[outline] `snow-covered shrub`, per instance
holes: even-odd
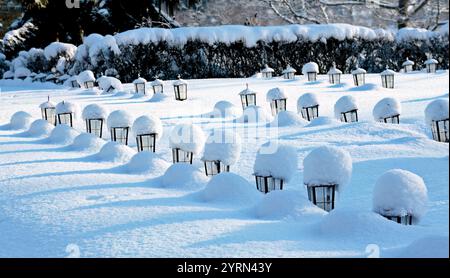
[[[95,152],[100,150],[102,146],[106,143],[105,141],[90,133],[81,133],[81,134],[74,138],[73,142],[69,147],[71,150],[76,151],[84,151]]]
[[[48,62],[49,68],[55,68],[59,73],[63,74],[68,72],[72,65],[73,59],[74,59],[77,48],[76,46],[71,44],[59,42],[53,42],[44,48],[44,54]]]
[[[39,48],[31,48],[28,52],[27,64],[27,68],[28,68],[33,72],[48,72],[51,68],[51,66],[45,55],[44,50]]]
[[[241,117],[236,120],[237,122],[242,123],[266,123],[271,121],[272,120],[271,116],[266,113],[265,109],[264,109],[259,106],[256,106],[252,105],[245,108]]]
[[[342,97],[338,99],[334,106],[334,112],[336,119],[339,119],[344,122],[353,122],[357,121],[357,114],[358,106],[356,100],[353,96],[348,95]]]
[[[225,165],[229,166],[235,164],[239,159],[242,147],[241,144],[241,140],[238,134],[224,129],[214,129],[210,135],[207,139],[204,147],[204,151],[202,159],[204,161],[219,161]]]
[[[9,63],[7,62],[6,57],[3,53],[0,52],[0,76],[4,76],[3,75],[7,70],[8,72],[9,67]]]
[[[385,216],[394,217],[412,216],[413,223],[418,222],[422,216],[426,213],[428,197],[427,194],[427,189],[422,178],[415,174],[405,170],[398,169],[394,169],[386,172],[377,179],[373,194],[373,211]]]
[[[305,126],[308,127],[313,127],[331,125],[337,125],[342,124],[334,118],[332,117],[321,116],[316,118],[315,118],[309,122],[310,123]]]
[[[401,105],[399,101],[397,99],[388,97],[389,98],[384,98],[381,100],[374,106],[373,111],[373,116],[375,121],[385,122],[386,119],[398,116],[401,114]]]
[[[289,111],[280,111],[274,118],[274,119],[270,125],[273,126],[283,127],[294,126],[304,126],[308,124],[308,122],[302,118],[299,114]]]
[[[231,173],[221,173],[214,176],[200,193],[200,198],[204,201],[212,203],[227,204],[231,204],[234,206],[248,206],[260,199],[260,195],[248,181],[237,174]]]
[[[189,164],[183,163],[177,163],[170,166],[166,171],[162,177],[161,182],[163,187],[173,188],[180,189],[198,189],[203,188],[207,181],[207,177],[200,171],[195,167]]]
[[[136,152],[132,149],[127,146],[120,144],[116,142],[108,142],[102,147],[98,153],[94,155],[93,159],[96,160],[108,162],[113,162],[117,163],[119,162],[123,163],[128,161],[134,156]]]
[[[189,124],[179,124],[173,128],[170,134],[169,141],[170,148],[175,149],[179,149],[186,152],[190,152],[194,154],[199,154],[203,149],[206,140],[206,136],[201,128],[195,125]]]
[[[48,136],[51,132],[53,130],[54,126],[47,121],[42,119],[38,119],[31,123],[30,127],[29,128],[27,132],[26,130],[26,135],[31,137],[35,137]]]
[[[160,176],[169,168],[170,164],[153,153],[148,151],[143,151],[134,155],[129,162],[121,168],[127,173],[134,174],[150,174],[153,176]]]
[[[13,130],[29,129],[27,128],[29,128],[31,123],[32,123],[32,117],[29,113],[22,111],[18,111],[11,116],[10,121],[9,128]]]
[[[19,68],[17,68],[14,73],[14,78],[17,79],[22,79],[22,80],[29,76],[31,73],[32,72],[28,69],[23,67]]]
[[[47,142],[53,144],[58,144],[65,145],[72,144],[74,140],[79,134],[79,132],[67,125],[57,125],[51,132],[48,138],[47,137]]]

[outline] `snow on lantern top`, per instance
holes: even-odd
[[[40,104],[40,106],[39,106],[41,109],[56,108],[56,104],[53,102],[49,100],[45,102]]]
[[[274,100],[287,99],[287,95],[286,94],[282,88],[277,87],[269,90],[266,96],[266,100],[269,102],[273,101]]]
[[[345,113],[353,110],[357,110],[358,106],[356,100],[353,96],[347,95],[348,96],[343,96],[337,100],[334,107],[335,117],[339,119],[340,118],[342,113]]]
[[[133,133],[137,136],[139,135],[156,134],[156,138],[160,138],[162,136],[163,130],[162,124],[160,119],[157,117],[150,115],[145,115],[137,118],[134,122],[132,128]]]
[[[73,113],[76,115],[78,113],[79,109],[78,105],[74,103],[66,101],[62,101],[56,105],[56,114],[60,114]]]
[[[264,69],[261,70],[262,73],[273,73],[274,71],[274,69],[269,67],[266,63]]]
[[[415,63],[413,61],[409,60],[408,56],[405,61],[406,62],[403,62],[402,66],[413,66]]]
[[[82,115],[83,120],[94,119],[106,119],[108,116],[108,110],[103,106],[96,104],[89,104],[91,105],[87,105],[83,110]]]
[[[330,69],[327,74],[329,75],[334,74],[342,74],[342,71],[336,68],[336,64],[334,62],[332,66]]]
[[[186,152],[191,152],[197,154],[201,152],[204,146],[205,140],[206,140],[205,135],[203,131],[200,127],[190,124],[179,124],[173,128],[170,134],[169,141],[170,148],[177,148],[182,150]]]
[[[304,108],[311,107],[318,105],[320,104],[316,95],[312,93],[306,93],[299,97],[298,101],[297,102],[298,109],[299,111]]]
[[[185,85],[187,85],[187,81],[184,80],[180,78],[175,81],[173,83],[174,86]]]
[[[133,123],[133,117],[127,112],[123,110],[116,110],[112,112],[108,116],[107,120],[107,124],[109,129],[114,128],[121,128],[130,127]]]
[[[447,99],[437,99],[428,104],[425,110],[425,117],[427,124],[431,125],[434,121],[441,121],[447,119],[449,119],[449,100]]]
[[[297,71],[297,70],[293,68],[289,65],[282,71],[282,74],[292,73],[296,73]]]
[[[164,85],[164,82],[161,80],[157,78],[153,81],[152,81],[150,85],[152,86],[163,85]]]
[[[303,64],[302,70],[302,74],[306,75],[308,73],[319,73],[319,67],[317,63],[313,62],[309,62],[304,65]]]
[[[289,182],[297,170],[298,164],[297,153],[296,149],[290,146],[278,144],[274,142],[267,142],[261,146],[257,153],[255,162],[254,167],[254,174],[258,176],[271,176],[274,178],[281,179],[287,182]]]
[[[436,64],[438,64],[438,61],[437,60],[433,58],[430,58],[424,62],[425,65]]]
[[[386,66],[386,69],[382,72],[379,74],[382,76],[391,75],[395,75],[395,71],[394,71],[388,68],[390,67]]]
[[[256,96],[257,92],[252,90],[248,88],[248,84],[246,88],[247,89],[245,89],[238,94],[241,95],[250,95],[255,94]]]
[[[236,163],[239,159],[242,147],[241,144],[241,140],[238,134],[227,130],[221,129],[215,129],[207,139],[205,145],[202,160],[207,161],[221,161],[225,165],[232,165]]]
[[[311,151],[305,158],[303,162],[304,166],[304,172],[303,179],[305,184],[310,185],[328,185],[333,184],[338,185],[338,190],[341,190],[350,180],[352,172],[352,159],[349,153],[345,150],[330,146],[322,146]]]
[[[422,178],[415,174],[405,170],[398,169],[394,169],[386,172],[377,179],[373,194],[373,210],[376,212],[386,216],[401,216],[410,215],[418,221],[426,212],[427,203],[428,199],[426,186]]]
[[[77,80],[80,85],[82,85],[86,82],[95,82],[96,79],[93,72],[89,70],[87,70],[82,72],[77,76]]]
[[[358,67],[351,72],[352,75],[361,74],[366,74],[367,72],[365,69]]]
[[[378,119],[382,119],[394,116],[401,114],[401,105],[399,101],[397,99],[388,97],[381,100],[377,103],[373,109],[373,117],[378,120]]]
[[[138,78],[133,81],[133,84],[139,84],[146,83],[147,81],[147,80],[141,77]]]

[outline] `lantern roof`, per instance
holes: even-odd
[[[133,84],[139,84],[146,83],[147,81],[147,80],[141,77],[139,77],[133,81]]]
[[[429,59],[424,62],[425,65],[432,64],[437,64],[439,63],[436,59],[432,58]]]
[[[293,68],[289,65],[282,71],[282,74],[292,73],[296,73],[297,71],[297,70]]]
[[[266,64],[264,69],[261,70],[262,73],[265,73],[274,72],[274,69],[271,68]]]
[[[437,99],[428,104],[425,110],[425,117],[427,124],[431,125],[433,121],[438,121],[442,120],[449,119],[449,100],[447,99]]]
[[[364,74],[368,72],[364,69],[358,67],[351,72],[352,75],[359,74]]]
[[[319,67],[317,63],[313,62],[309,62],[305,64],[304,64],[302,68],[302,74],[306,75],[308,73],[313,73],[311,72],[319,73]]]
[[[287,99],[287,95],[282,88],[277,87],[269,90],[266,96],[266,100],[269,102],[271,102],[273,100]]]
[[[402,66],[407,66],[411,65],[411,66],[415,64],[413,61],[409,60],[408,56],[405,61],[406,62],[403,62]]]
[[[383,76],[390,75],[395,75],[395,71],[392,70],[387,67],[386,68],[383,72],[379,73]]]

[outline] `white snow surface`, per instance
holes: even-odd
[[[155,176],[159,176],[163,175],[165,171],[169,168],[170,164],[166,161],[160,158],[158,155],[148,151],[143,151],[134,155],[129,162],[121,167],[123,171],[129,174],[139,174],[143,175],[143,174],[154,177]]]
[[[312,93],[306,93],[299,97],[297,103],[297,110],[300,112],[302,108],[312,107],[313,106],[319,105],[319,101],[317,95]]]
[[[137,152],[129,147],[119,143],[111,141],[103,145],[99,152],[93,156],[93,161],[102,162],[124,163],[129,161]]]
[[[266,142],[258,151],[255,161],[253,169],[255,175],[268,176],[285,180],[285,182],[289,182],[297,170],[298,166],[298,161],[296,153],[297,153],[296,149],[291,146],[279,144],[275,142]]]
[[[195,154],[199,154],[203,150],[206,139],[206,136],[203,130],[198,126],[191,124],[181,124],[174,126],[170,133],[169,142],[170,148],[178,148],[184,151],[188,152],[192,152]]]
[[[375,120],[377,120],[397,115],[401,114],[402,111],[401,107],[401,103],[395,98],[389,97],[381,99],[379,102],[377,102],[373,109],[372,113]]]
[[[338,70],[334,65],[333,67],[331,67],[327,73],[328,75],[333,74],[342,74],[342,72],[339,68]]]
[[[265,123],[269,122],[273,119],[272,118],[270,114],[266,112],[266,110],[259,106],[249,105],[251,106],[246,107],[243,112],[240,118],[237,119],[237,122],[242,123]]]
[[[305,126],[309,124],[309,122],[308,122],[301,117],[302,116],[294,112],[288,111],[281,111],[279,112],[278,112],[271,124],[273,126],[283,127],[294,126]]]
[[[305,78],[287,81],[279,77],[263,80],[257,77],[189,80],[190,99],[185,102],[175,102],[172,97],[151,103],[147,98],[133,98],[132,94],[123,95],[89,94],[84,90],[47,83],[16,80],[0,80],[0,214],[0,257],[67,257],[67,244],[77,244],[81,257],[267,257],[367,257],[366,245],[375,242],[380,248],[380,257],[419,256],[438,257],[447,251],[449,224],[449,145],[432,140],[431,130],[425,119],[424,112],[428,104],[437,99],[448,99],[449,71],[439,70],[433,76],[421,71],[396,75],[396,91],[382,89],[379,74],[366,74],[366,82],[374,85],[354,88],[351,74],[341,75],[342,87],[330,86],[327,75],[319,74],[317,83],[305,84]],[[157,167],[148,168],[142,163],[132,166],[130,162],[136,153],[136,140],[131,140],[124,160],[100,160],[96,149],[79,151],[74,147],[77,134],[65,146],[25,134],[27,130],[10,130],[9,125],[10,116],[19,111],[26,111],[35,119],[41,119],[40,105],[49,96],[56,104],[63,100],[76,103],[83,107],[96,102],[111,111],[126,110],[135,118],[150,114],[161,119],[164,131],[157,147],[156,156],[171,166],[172,154],[169,145],[170,130],[174,125],[190,123],[200,126],[207,135],[217,128],[233,131],[242,138],[241,158],[231,168],[231,172],[245,179],[261,198],[242,206],[217,199],[206,202],[197,196],[212,178],[206,177],[200,155],[194,155],[193,165],[174,166],[163,180],[165,169]],[[352,95],[357,101],[360,122],[349,124],[319,124],[279,126],[263,123],[242,123],[233,119],[201,117],[219,101],[228,101],[241,109],[239,93],[247,82],[254,91],[267,92],[270,88],[282,87],[293,100],[308,92],[316,94],[320,101],[320,123],[334,118],[334,105],[341,96]],[[422,177],[428,188],[428,211],[417,225],[405,227],[372,212],[373,189],[378,177],[394,168],[404,169]],[[353,164],[352,179],[339,197],[338,207],[329,214],[309,204],[304,183],[304,157],[312,150],[323,145],[338,147],[351,154]],[[298,167],[285,189],[265,195],[257,192],[253,170],[256,154],[260,146],[269,140],[289,145],[296,149]],[[380,99],[395,96],[402,105],[402,122],[398,125],[384,125],[373,122],[372,109]],[[74,122],[74,130],[85,132],[85,124],[82,120]],[[296,101],[288,101],[287,111],[296,111]],[[270,112],[270,105],[264,101],[259,103],[263,111]],[[122,84],[125,90],[132,91],[134,84]],[[104,132],[104,143],[109,145],[109,132]],[[179,168],[191,168],[189,176]],[[330,28],[318,25],[316,31]],[[176,30],[161,30],[168,34]],[[262,31],[266,27],[253,27]]]
[[[139,117],[133,122],[132,129],[134,135],[152,134],[155,133],[157,134],[156,138],[158,139],[162,136],[163,132],[163,129],[161,121],[158,117],[150,115],[144,115]]]
[[[395,75],[396,73],[396,72],[388,68],[387,68],[382,72],[380,74],[381,76],[390,75]]]
[[[147,80],[141,77],[140,77],[136,79],[131,83],[136,84],[147,83]]]
[[[92,103],[94,104],[90,104],[85,107],[84,108],[82,112],[82,118],[83,120],[92,119],[103,119],[105,120],[108,116],[109,113],[107,109],[103,105]]]
[[[302,68],[302,74],[305,75],[312,72],[319,73],[319,67],[317,63],[313,62],[309,62],[305,64],[304,64]]]
[[[282,88],[276,87],[277,88],[273,88],[268,91],[266,96],[266,100],[269,102],[274,101],[272,100],[286,99],[288,98],[287,95]]]
[[[203,155],[202,160],[213,161],[218,160],[227,165],[233,165],[239,160],[242,147],[241,139],[239,135],[231,131],[223,129],[214,129],[211,133],[207,139],[204,147],[204,151]]]
[[[133,123],[134,120],[132,115],[128,112],[124,110],[116,110],[112,112],[111,112],[107,118],[107,123],[108,129],[114,128],[117,127],[131,127]]]
[[[218,101],[214,106],[213,111],[205,115],[206,117],[217,118],[225,118],[232,117],[234,118],[241,114],[241,109],[236,106],[232,103],[228,101]]]
[[[85,152],[98,152],[103,146],[107,142],[90,133],[81,133],[81,134],[74,138],[72,144],[68,146],[70,150],[74,151]]]
[[[432,125],[433,121],[438,121],[442,120],[449,119],[449,100],[447,99],[436,99],[428,104],[426,107],[425,112],[425,120],[428,125]]]
[[[289,73],[296,73],[297,71],[297,70],[293,68],[289,65],[282,71],[282,74]]]
[[[353,96],[349,95],[347,95],[342,97],[337,100],[334,106],[335,116],[338,119],[340,119],[341,115],[341,113],[343,113],[356,109],[358,109],[357,101],[356,100]]]
[[[22,67],[18,68],[17,68],[14,73],[14,78],[20,78],[27,77],[31,75],[31,71],[29,69]]]
[[[399,216],[403,216],[407,214],[412,215],[413,219],[420,220],[421,217],[425,215],[427,208],[428,197],[427,188],[422,178],[412,172],[400,169],[394,169],[386,172],[377,179],[373,193],[373,211],[384,215]]]
[[[47,121],[42,119],[39,119],[32,122],[29,128],[26,132],[23,133],[24,136],[34,137],[38,137],[47,136],[50,134],[54,127],[54,126]]]
[[[58,125],[53,129],[52,130],[50,134],[47,138],[46,141],[49,143],[54,144],[67,145],[72,144],[74,140],[74,139],[81,133],[67,125],[63,124],[62,125]]]
[[[437,64],[439,63],[436,59],[432,58],[429,59],[424,62],[425,65],[432,64]]]
[[[307,185],[321,185],[334,184],[338,185],[338,190],[341,191],[346,184],[350,181],[352,173],[352,159],[349,153],[345,150],[340,148],[329,146],[322,146],[311,151],[305,158],[303,162],[304,171],[303,182]]]
[[[112,87],[113,88],[113,92],[118,92],[123,90],[122,82],[118,79],[114,77],[107,76],[103,76],[102,78],[101,76],[101,81],[98,81],[99,87],[99,88],[103,90],[107,90],[111,88]]]

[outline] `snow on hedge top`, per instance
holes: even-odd
[[[202,160],[213,161],[219,160],[226,165],[232,165],[236,163],[239,159],[241,151],[241,140],[238,134],[227,130],[221,129],[217,129],[212,131],[205,144],[203,157]]]
[[[273,101],[274,100],[287,99],[287,95],[286,94],[282,88],[277,87],[269,90],[266,96],[266,100],[269,102]]]
[[[381,76],[391,75],[395,75],[395,71],[392,70],[387,67],[386,68],[383,72],[380,73]]]
[[[340,119],[341,115],[341,113],[345,113],[353,110],[358,109],[357,103],[355,98],[353,96],[347,95],[348,96],[344,96],[338,99],[334,106],[335,116],[336,118]]]
[[[163,129],[161,121],[159,118],[151,115],[143,115],[145,116],[141,116],[134,121],[132,128],[133,132],[136,136],[139,135],[154,134],[158,135],[155,137],[160,138],[162,135]]]
[[[177,86],[180,85],[184,85],[186,84],[187,86],[187,82],[184,80],[180,78],[179,79],[173,82],[173,85]]]
[[[438,64],[438,61],[435,59],[431,58],[429,59],[424,62],[425,65],[434,64]]]
[[[77,80],[80,85],[82,85],[86,82],[93,81],[97,80],[96,79],[93,72],[89,70],[87,70],[82,72],[77,76]]]
[[[21,78],[29,76],[31,73],[31,71],[29,69],[22,67],[18,68],[17,68],[14,73],[14,77],[17,78]]]
[[[146,83],[147,81],[147,80],[141,77],[138,78],[133,81],[133,84],[137,84]]]
[[[402,66],[414,65],[415,63],[412,61],[408,59],[410,58],[407,57],[405,62],[403,62]]]
[[[320,104],[316,95],[312,93],[306,93],[299,97],[297,104],[298,111],[301,111],[301,109],[315,106]]]
[[[77,112],[78,114],[79,109],[77,104],[70,102],[66,101],[62,101],[56,105],[56,114],[74,113],[76,117]]]
[[[319,67],[317,63],[313,62],[309,62],[304,65],[303,64],[302,70],[302,74],[306,75],[308,73],[313,73],[311,72],[319,73]]]
[[[288,183],[297,170],[298,164],[297,153],[296,149],[292,147],[287,145],[283,145],[272,142],[267,142],[261,146],[261,147],[258,151],[254,165],[254,175],[267,176],[271,176],[275,178],[283,179]]]
[[[401,114],[401,105],[399,101],[397,99],[388,97],[381,100],[377,103],[373,109],[373,117],[377,120],[386,118],[394,116]]]
[[[399,41],[423,40],[427,40],[437,36],[439,36],[439,32],[434,32],[426,29],[420,28],[414,28],[406,27],[408,28],[403,28],[398,31],[396,35],[396,40]]]
[[[271,68],[266,64],[264,69],[261,70],[262,73],[265,73],[274,72],[274,69]]]
[[[196,154],[200,153],[204,146],[205,140],[205,135],[203,131],[200,127],[190,124],[179,124],[173,128],[170,134],[169,141],[170,148],[178,148],[184,151],[188,152],[192,152]]]
[[[293,68],[289,65],[288,65],[285,70],[282,71],[282,74],[291,73],[296,73],[297,71],[297,70]]]
[[[108,110],[103,106],[96,104],[89,104],[91,105],[87,105],[83,110],[82,115],[83,120],[92,119],[106,119],[108,116]]]
[[[378,213],[389,216],[403,216],[407,214],[411,215],[418,220],[425,214],[428,200],[426,186],[422,178],[415,174],[405,170],[398,169],[394,169],[386,172],[377,179],[373,194],[373,210]]]
[[[63,53],[68,56],[67,57],[67,58],[72,59],[75,55],[77,48],[76,46],[71,44],[58,42],[54,42],[45,47],[44,52],[45,57],[49,60],[57,57],[61,54]]]
[[[133,117],[127,112],[123,110],[116,110],[112,112],[108,116],[107,120],[107,124],[109,129],[112,128],[131,127],[133,123]]]
[[[351,72],[352,75],[359,74],[366,74],[367,72],[366,70],[358,67]]]
[[[43,103],[41,103],[39,107],[42,109],[51,108],[56,108],[56,104],[53,102],[49,100]]]
[[[303,162],[304,166],[304,171],[303,180],[306,185],[320,185],[337,184],[339,190],[349,182],[352,172],[352,160],[350,154],[346,151],[339,148],[328,146],[322,146],[311,151],[305,158]]]
[[[239,95],[246,95],[257,94],[257,92],[252,90],[248,88],[248,84],[247,87],[247,88],[239,93]]]
[[[431,125],[433,121],[438,121],[442,120],[449,119],[449,100],[447,99],[437,99],[428,104],[425,110],[425,118],[428,125]]]

